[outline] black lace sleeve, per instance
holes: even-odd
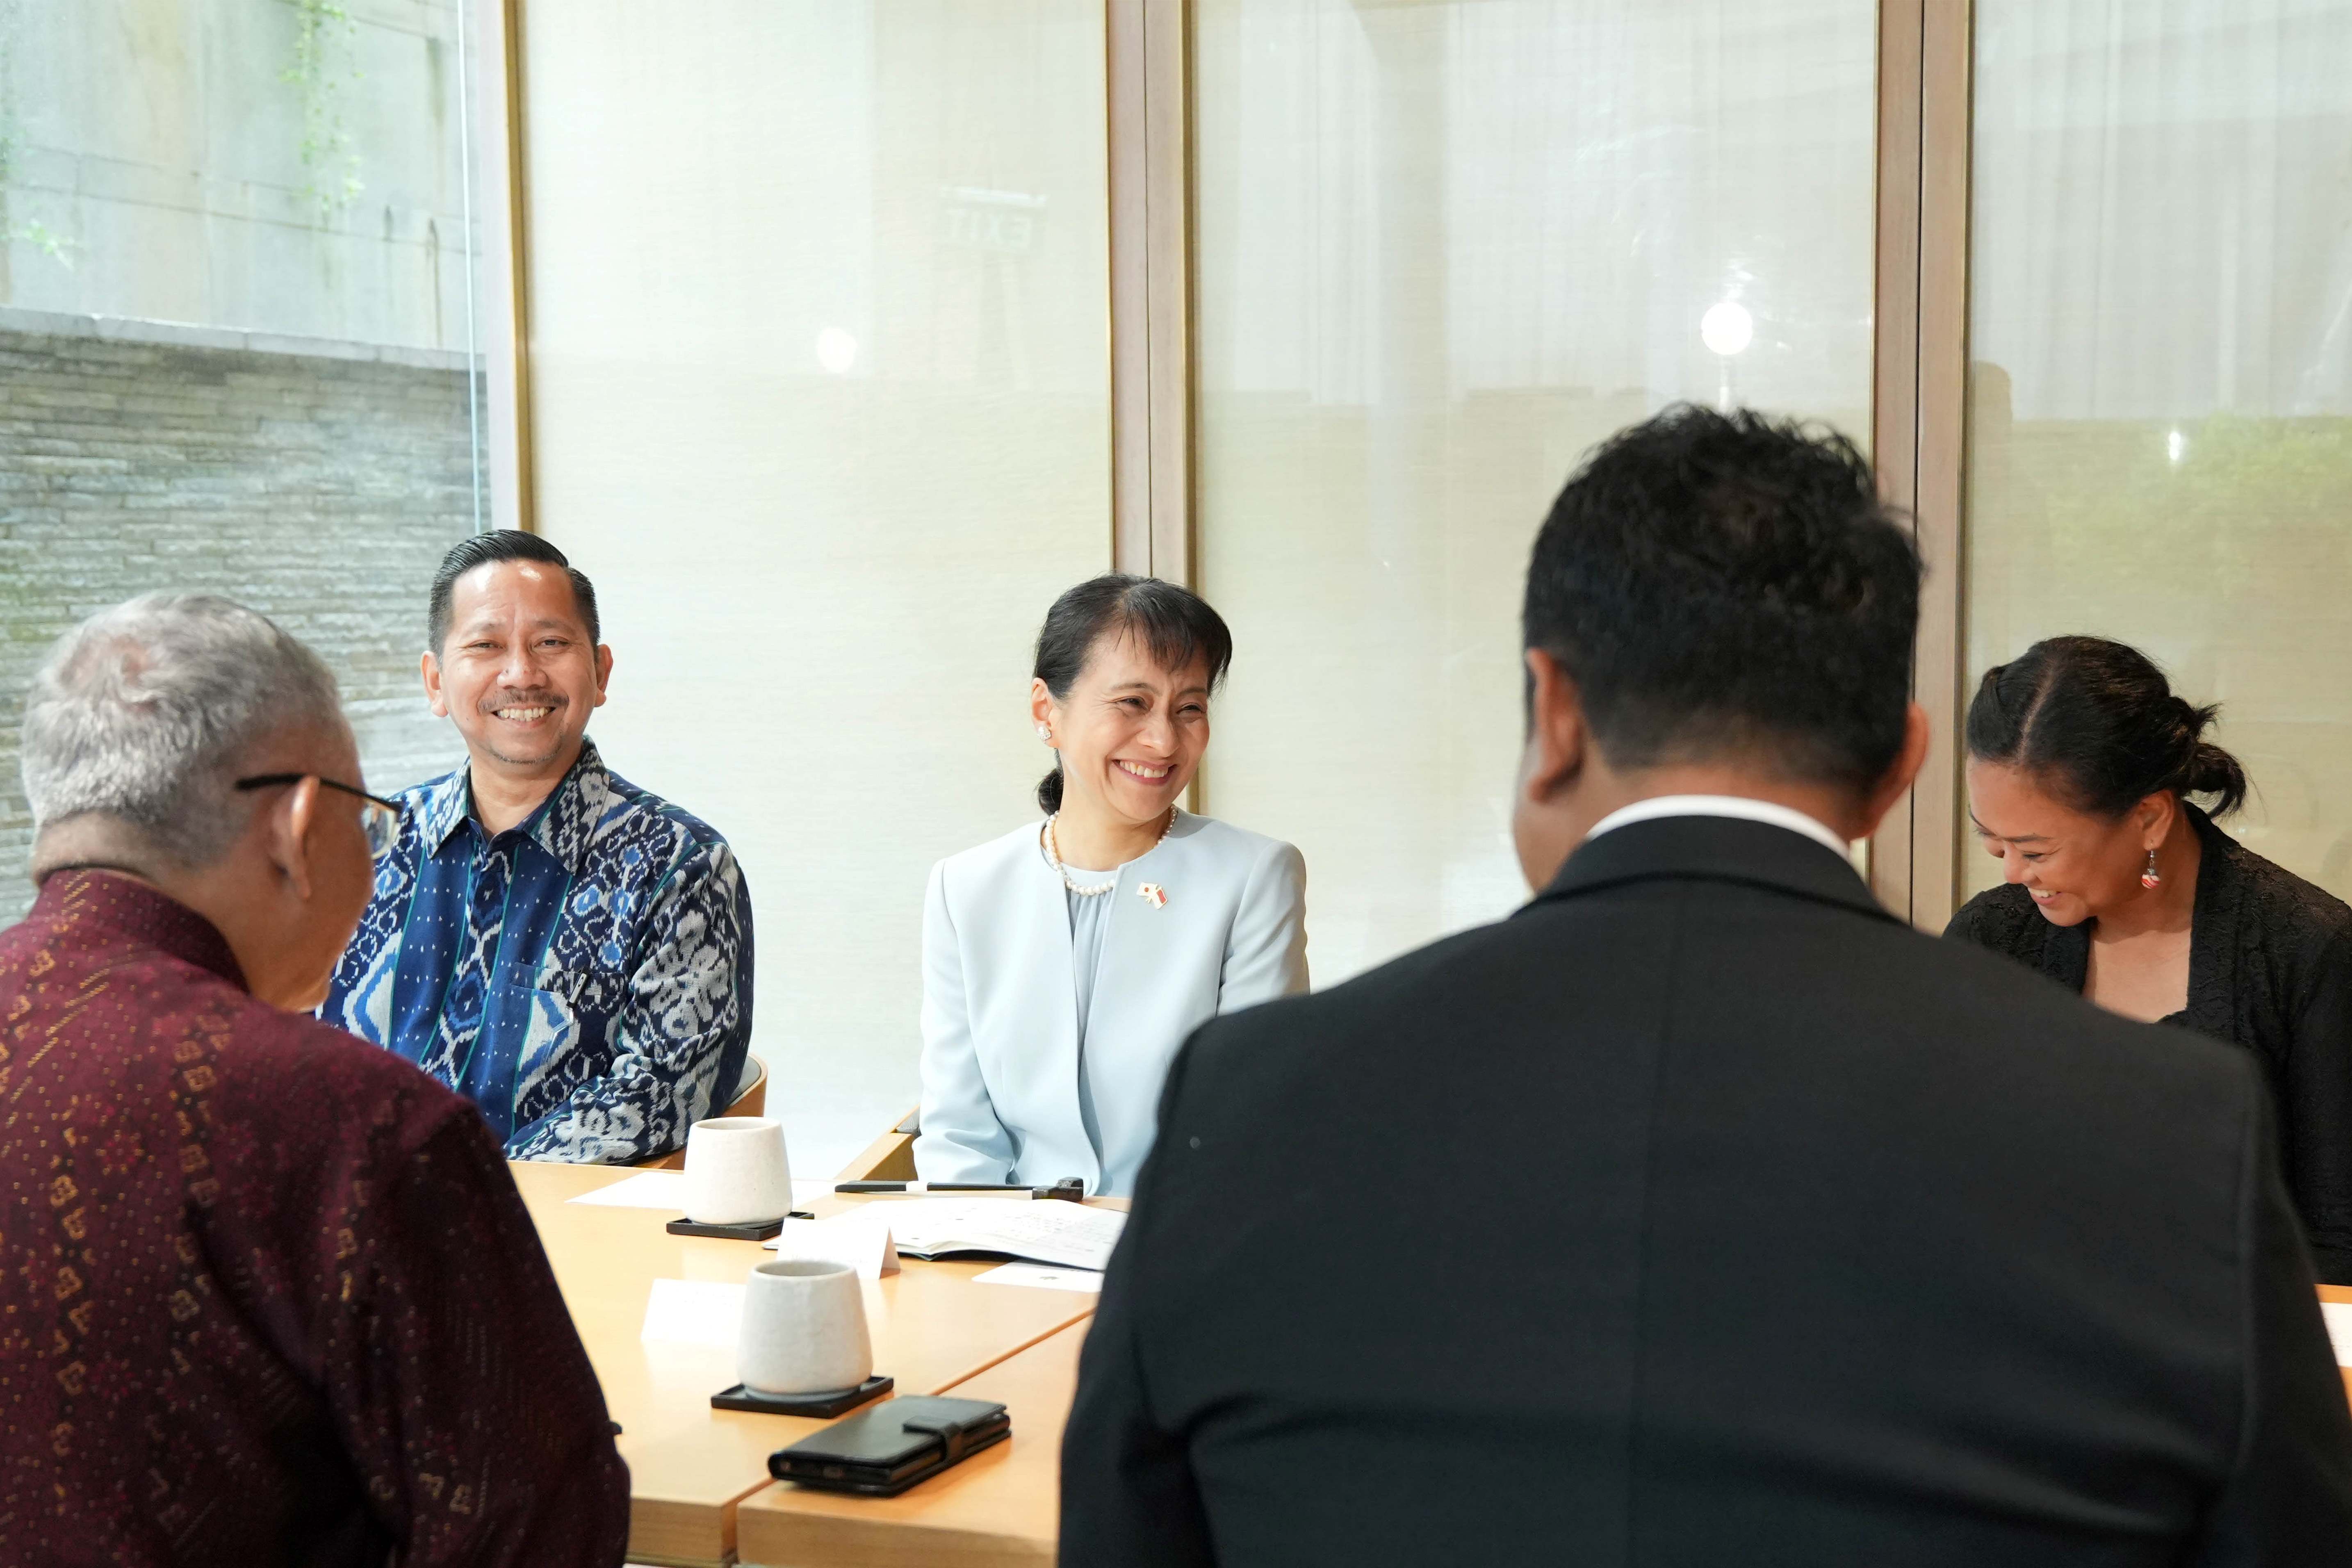
[[[1969,900],[1950,920],[1943,935],[1997,951],[2032,963],[2040,951],[2039,926],[2045,923],[2021,888],[2007,885],[1984,891]]]
[[[2307,1231],[2320,1279],[2333,1284],[2352,1283],[2352,921],[2340,904],[2332,910],[2322,907],[2301,931],[2289,966],[2292,975],[2287,1037],[2271,1052],[2282,1114],[2287,1179]]]

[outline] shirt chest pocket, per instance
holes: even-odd
[[[621,1011],[629,994],[629,977],[620,972],[599,969],[575,969],[555,968],[541,972],[536,989],[561,1001],[573,1016],[610,1017]]]

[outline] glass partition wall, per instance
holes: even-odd
[[[462,751],[418,690],[426,583],[445,549],[483,523],[485,505],[476,0],[360,7],[189,0],[76,0],[70,5],[0,4],[0,922],[16,918],[34,895],[23,874],[32,829],[19,779],[16,724],[28,680],[50,641],[84,615],[142,592],[163,589],[222,594],[268,614],[322,653],[339,678],[372,788],[396,789],[446,768]]]
[[[1349,0],[1200,0],[1195,8],[1200,587],[1233,623],[1238,649],[1204,778],[1208,811],[1299,844],[1309,866],[1310,957],[1318,984],[1331,983],[1444,932],[1508,913],[1527,894],[1507,837],[1510,790],[1521,733],[1518,602],[1530,541],[1561,482],[1591,445],[1675,400],[1746,405],[1819,420],[1866,441],[1870,420],[1876,28],[1871,0],[1772,0],[1735,7],[1682,0],[1449,0],[1368,5]]]
[[[2257,851],[2345,897],[2352,889],[2352,5],[2341,0],[2238,0],[2121,5],[2112,0],[1977,0],[1964,683],[2048,635],[2087,632],[2132,643],[2155,658],[2190,700],[2222,704],[2218,740],[2246,763],[2256,795],[2233,828]],[[1999,881],[1999,863],[1978,853],[1961,819],[1963,895]]]
[[[488,519],[486,479],[600,579],[618,669],[594,731],[615,767],[714,821],[741,851],[759,909],[759,1034],[804,1172],[828,1170],[914,1100],[920,881],[931,860],[1027,820],[1043,757],[1024,712],[1029,638],[1053,594],[1121,558],[1188,576],[1227,613],[1239,640],[1201,805],[1306,850],[1314,971],[1322,984],[1520,901],[1505,828],[1519,731],[1517,603],[1528,543],[1558,486],[1597,440],[1675,399],[1755,405],[1881,439],[1889,487],[1935,548],[1919,689],[1934,708],[2042,635],[2087,629],[2139,643],[2198,700],[2217,700],[2259,791],[2243,829],[2257,847],[2338,891],[2352,891],[2352,0],[422,0],[360,7],[214,0],[0,6],[0,697],[13,708],[41,647],[78,615],[146,587],[207,587],[258,605],[322,647],[344,681],[374,784],[395,787],[454,763],[459,749],[414,694],[424,585],[441,550]],[[1944,773],[1887,838],[1882,885],[1925,926],[1990,874],[1943,794]],[[0,919],[28,900],[12,726],[0,726]]]
[[[621,674],[598,729],[616,766],[712,818],[742,849],[761,916],[761,1041],[808,1168],[863,1142],[914,1099],[919,879],[929,861],[1024,819],[1037,755],[1019,707],[1029,636],[1053,591],[1118,559],[1171,558],[1232,621],[1239,644],[1200,805],[1306,850],[1314,973],[1325,984],[1524,898],[1505,831],[1520,725],[1517,605],[1528,542],[1558,487],[1594,443],[1676,399],[1756,405],[1889,441],[1890,494],[1919,501],[1949,619],[1919,679],[1947,689],[2046,631],[2085,626],[2143,641],[2200,698],[2220,697],[2264,793],[2252,832],[2291,865],[2341,882],[2326,764],[2341,734],[2331,656],[2346,526],[2330,506],[2346,374],[2343,25],[2352,2],[1834,0],[1186,0],[1176,89],[1184,157],[1121,198],[1122,138],[1168,135],[1161,77],[1138,100],[1118,39],[1163,0],[843,0],[837,4],[524,4],[535,499],[541,527],[607,576]],[[1190,399],[1116,402],[1139,348],[1106,279],[1118,226],[1188,284],[1181,331],[1153,318],[1149,375],[1174,351]],[[1115,431],[1174,410],[1189,462],[1176,515],[1113,516]],[[1969,425],[1934,422],[1925,359],[1889,369],[1889,343],[1973,337]],[[1900,852],[1941,864],[1914,917],[1939,927],[1961,843],[1949,802],[1922,802]],[[1929,287],[1928,216],[1957,201],[1955,285]],[[1927,504],[1927,477],[1966,470],[1966,497]],[[1936,98],[1975,107],[1940,145]]]

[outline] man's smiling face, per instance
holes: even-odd
[[[434,713],[454,720],[476,763],[526,772],[568,763],[576,755],[593,710],[604,702],[611,652],[593,644],[564,569],[534,560],[488,563],[459,577],[452,587],[449,628],[443,644],[426,661],[426,685]]]

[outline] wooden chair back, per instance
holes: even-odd
[[[912,1146],[919,1131],[919,1110],[910,1110],[893,1129],[878,1137],[838,1173],[836,1181],[902,1181],[917,1179]]]

